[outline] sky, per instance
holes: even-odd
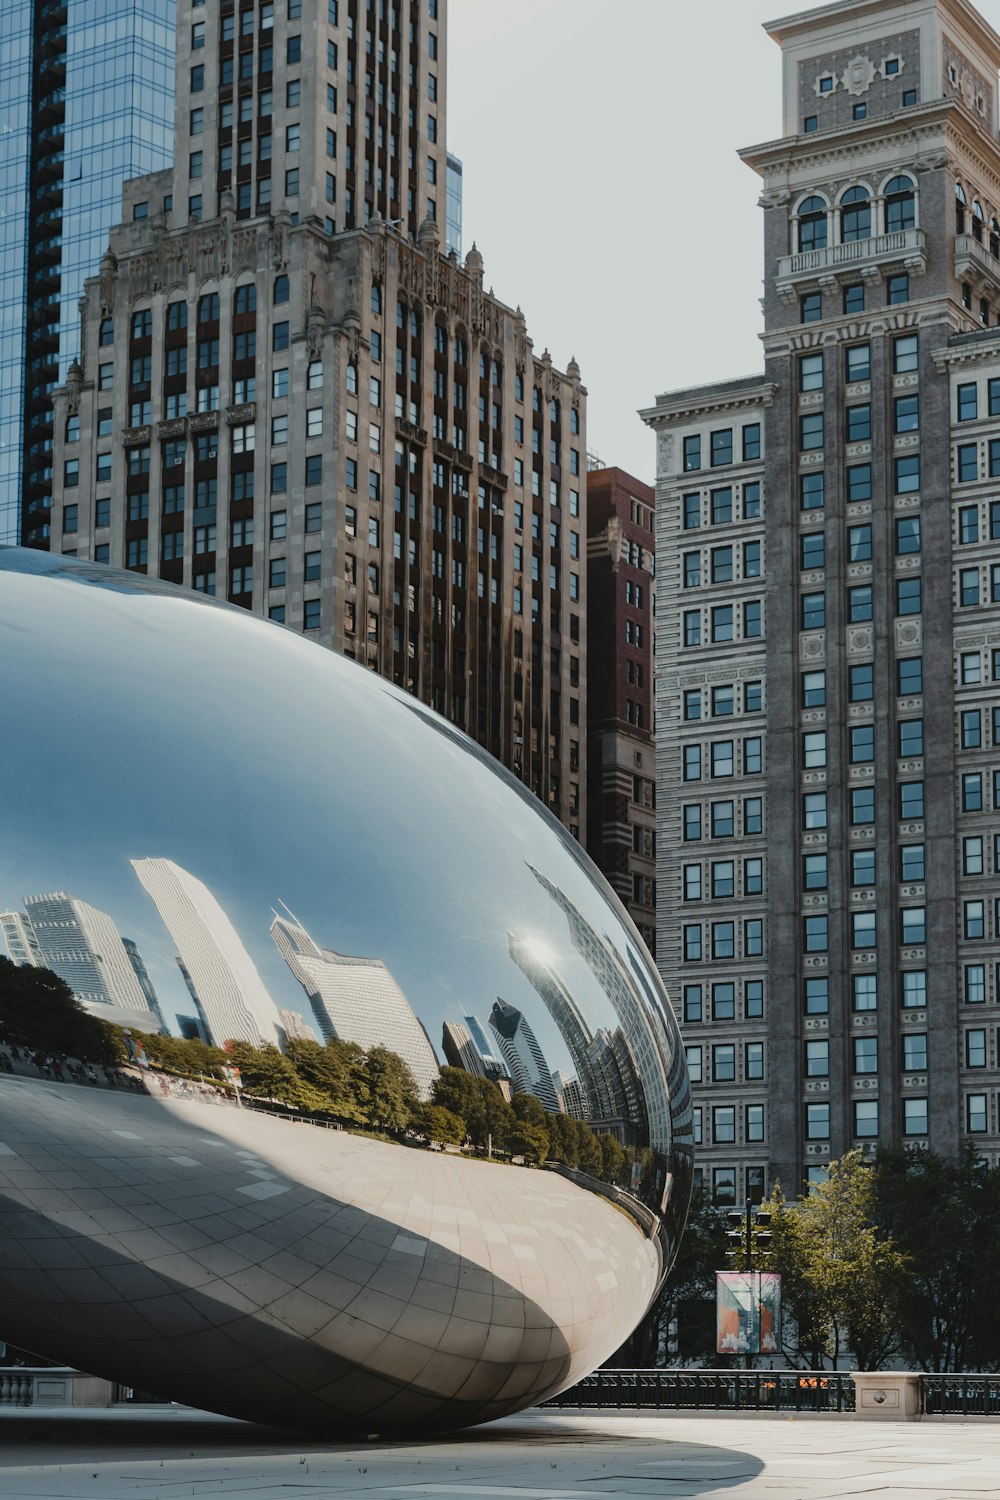
[[[475,239],[485,259],[485,279],[502,301],[522,305],[538,354],[547,346],[560,369],[575,355],[588,393],[588,449],[650,483],[655,477],[654,439],[635,413],[669,388],[749,374],[763,367],[759,346],[762,261],[759,179],[735,154],[738,148],[780,137],[780,49],[761,28],[765,21],[813,7],[801,0],[545,0],[449,0],[448,146],[464,163],[464,249]],[[1000,0],[977,0],[980,11],[1000,30]]]

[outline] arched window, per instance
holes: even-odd
[[[965,230],[966,208],[967,200],[966,195],[960,183],[956,183],[955,187],[956,203],[956,234],[964,234]]]
[[[977,242],[982,243],[984,235],[985,216],[981,205],[978,200],[974,199],[972,210],[972,233]]]
[[[828,239],[827,205],[822,197],[814,195],[807,198],[800,204],[798,212],[798,252],[805,252],[826,247]]]
[[[273,288],[273,301],[275,305],[288,303],[289,299],[289,277],[284,274],[275,277]]]
[[[382,310],[382,301],[381,288],[378,283],[373,281],[371,288],[370,306],[373,313],[380,314]]]
[[[867,188],[856,186],[846,191],[841,201],[841,241],[845,243],[867,239],[871,234],[871,211],[870,196]]]
[[[890,233],[915,227],[915,193],[912,181],[907,176],[897,175],[890,180],[884,190],[885,212],[885,232]]]

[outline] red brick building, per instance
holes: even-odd
[[[631,913],[650,950],[655,953],[655,817],[654,668],[655,597],[654,490],[620,468],[597,468],[588,472],[587,575],[588,600],[587,657],[588,699],[587,732],[587,848]]]

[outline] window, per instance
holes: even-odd
[[[712,1108],[713,1132],[713,1144],[719,1144],[731,1143],[735,1141],[735,1106],[716,1106]]]
[[[987,1064],[987,1054],[986,1029],[976,1028],[967,1030],[964,1034],[965,1064],[966,1068],[985,1068]]]
[[[870,378],[870,346],[867,342],[862,344],[848,346],[845,352],[846,372],[846,379],[849,384],[867,382]]]
[[[896,584],[896,615],[901,616],[920,613],[922,606],[922,585],[920,575],[897,579]]]
[[[977,749],[982,747],[982,725],[981,714],[979,710],[963,710],[960,716],[960,740],[962,749]]]
[[[683,612],[683,637],[684,645],[689,647],[700,645],[701,641],[701,610],[688,610]]]
[[[805,474],[799,476],[800,509],[804,511],[823,508],[825,501],[825,483],[822,471]]]
[[[851,884],[853,888],[871,888],[875,886],[876,876],[876,855],[873,849],[851,850]]]
[[[857,787],[850,790],[851,812],[850,820],[852,825],[858,826],[875,822],[874,787]]]
[[[824,422],[822,412],[811,412],[800,416],[799,423],[799,446],[802,451],[822,449],[824,442]]]
[[[743,831],[745,835],[760,834],[763,829],[763,802],[761,797],[744,798],[743,805]]]
[[[712,490],[710,495],[711,511],[711,523],[715,525],[730,524],[733,519],[733,489],[727,488]]]
[[[759,423],[744,425],[742,432],[742,449],[744,462],[759,460],[761,456],[761,427]]]
[[[921,549],[921,523],[919,517],[908,517],[895,520],[895,546],[897,555],[906,555],[919,553]]]
[[[871,408],[869,404],[849,406],[846,411],[847,427],[847,442],[869,441],[871,437]]]
[[[857,315],[864,312],[865,303],[863,282],[845,286],[843,290],[842,306],[844,315]]]
[[[849,676],[849,698],[851,702],[859,702],[872,701],[874,697],[874,663],[869,663],[855,665],[850,667]]]
[[[821,320],[823,315],[822,300],[822,293],[816,292],[804,294],[800,299],[800,319],[803,324]]]
[[[685,924],[683,928],[683,945],[685,962],[699,962],[702,958],[702,929],[700,924]]]
[[[736,1049],[734,1044],[717,1044],[712,1047],[712,1081],[717,1083],[735,1081],[736,1073]]]
[[[802,739],[803,748],[802,763],[805,768],[820,768],[825,766],[827,762],[826,731],[815,731],[803,734]]]
[[[711,774],[712,778],[735,775],[734,756],[734,746],[732,740],[714,742],[711,746]]]
[[[701,469],[701,443],[700,436],[690,434],[683,439],[683,466],[685,472]]]
[[[907,373],[917,371],[919,367],[918,335],[905,335],[893,339],[893,370],[895,374]]]
[[[854,1012],[870,1012],[877,1009],[877,976],[872,973],[854,975],[852,979],[852,1004]]]
[[[923,719],[917,719],[898,721],[898,753],[901,758],[915,758],[923,755]]]
[[[800,628],[805,631],[825,628],[825,594],[821,592],[802,594],[800,602]]]
[[[711,836],[715,838],[732,836],[734,832],[734,803],[728,800],[711,803]]]
[[[698,1083],[702,1082],[702,1048],[698,1046],[685,1046],[685,1052],[686,1062],[689,1075],[692,1082]]]
[[[903,822],[922,819],[924,815],[924,786],[922,781],[913,781],[898,783],[899,799],[899,817]]]
[[[729,922],[712,922],[712,959],[717,960],[735,957],[735,923]]]
[[[928,1126],[927,1103],[926,1097],[917,1099],[907,1099],[903,1101],[903,1132],[905,1136],[927,1135]]]
[[[826,1103],[814,1103],[805,1105],[806,1115],[806,1140],[828,1140],[830,1136],[830,1105]]]
[[[957,405],[957,418],[958,422],[976,420],[978,415],[978,392],[976,383],[967,383],[958,385],[956,393]]]
[[[800,356],[798,365],[799,373],[799,390],[803,392],[818,390],[823,388],[823,353],[817,353]]]
[[[852,940],[851,945],[853,950],[864,950],[873,949],[877,946],[876,929],[876,913],[872,911],[852,912],[851,917]]]
[[[923,690],[922,679],[922,657],[913,657],[897,659],[897,692],[899,696],[908,696],[921,694]]]
[[[702,986],[697,984],[686,984],[683,989],[684,1020],[688,1023],[695,1023],[702,1021]]]
[[[966,1096],[966,1129],[968,1133],[986,1132],[988,1128],[988,1118],[987,1095],[983,1093],[974,1093]]]
[[[713,431],[710,435],[710,462],[712,467],[728,465],[733,462],[733,436],[732,429]]]
[[[735,1019],[735,985],[732,981],[713,984],[712,989],[712,1021]]]
[[[920,487],[920,459],[918,454],[894,458],[895,493],[900,494],[917,492]]]
[[[712,643],[727,642],[734,640],[733,606],[729,605],[716,606],[711,609],[711,639]]]
[[[985,937],[985,902],[981,900],[967,900],[963,902],[963,930],[965,938],[971,940],[981,939]]]
[[[904,1008],[924,1008],[926,1004],[926,971],[904,971],[901,975],[901,992],[902,1004]]]
[[[701,779],[701,747],[697,745],[689,745],[684,747],[683,754],[683,779],[688,781]]]
[[[805,889],[827,889],[828,881],[828,860],[826,854],[811,854],[803,857],[803,885]]]
[[[872,500],[872,469],[869,463],[848,466],[846,471],[847,483],[847,498],[850,503],[855,503]]]
[[[826,952],[828,948],[828,917],[824,915],[816,915],[804,918],[804,946],[806,952]]]
[[[683,716],[686,721],[697,720],[701,718],[701,689],[691,689],[684,692],[683,705]],[[515,555],[515,567],[518,567],[518,561]]]
[[[853,1071],[855,1075],[876,1074],[878,1070],[878,1042],[876,1036],[860,1036],[853,1039]]]
[[[909,302],[909,275],[904,272],[889,277],[887,283],[887,300],[890,305],[895,305]]]
[[[865,724],[850,727],[850,763],[855,764],[866,764],[874,761],[874,724]]]
[[[852,623],[868,621],[872,620],[872,585],[858,585],[848,589],[848,617]]]

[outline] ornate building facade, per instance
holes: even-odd
[[[1000,1150],[996,1019],[1000,977],[1000,912],[993,895],[1000,851],[992,832],[1000,802],[1000,571],[994,563],[1000,508],[992,498],[1000,468],[1000,163],[996,112],[1000,38],[966,0],[844,0],[768,25],[783,54],[784,134],[741,155],[762,176],[765,235],[764,375],[663,395],[645,415],[658,434],[657,555],[675,608],[661,624],[659,680],[659,963],[684,1017],[706,1176],[721,1204],[760,1194],[768,1176],[794,1191],[848,1149],[886,1143],[925,1145],[951,1157],[964,1145],[995,1161]]]
[[[174,169],[126,184],[122,222],[85,294],[81,359],[55,397],[57,440],[53,548],[166,578],[235,601],[360,660],[443,713],[506,763],[581,837],[586,831],[581,740],[585,724],[585,394],[574,362],[563,373],[534,352],[521,312],[502,304],[484,284],[482,255],[445,253],[445,7],[434,0],[409,8],[298,0],[207,9],[184,0],[178,7],[177,140]]]

